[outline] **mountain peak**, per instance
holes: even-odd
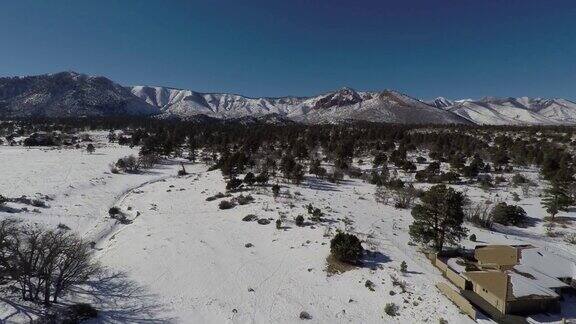
[[[444,97],[438,97],[433,100],[425,102],[433,107],[440,108],[446,108],[451,106],[455,103],[454,102]]]
[[[326,95],[318,100],[312,109],[325,109],[333,107],[339,107],[351,105],[361,102],[363,100],[359,94],[353,89],[347,87],[343,87],[337,91]]]

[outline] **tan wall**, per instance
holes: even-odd
[[[479,285],[475,283],[473,283],[473,291],[481,297],[487,302],[499,310],[504,314],[506,313],[506,304],[504,300],[502,300],[495,295],[491,293],[488,291],[484,291],[482,287]]]
[[[465,288],[466,280],[456,272],[449,268],[447,268],[445,275],[451,282],[459,288],[464,290]]]
[[[437,283],[436,287],[448,298],[455,304],[458,306],[460,310],[469,316],[474,320],[476,320],[477,316],[476,310],[469,301],[445,283]]]
[[[435,262],[435,266],[440,269],[444,274],[448,268],[447,264],[444,263],[440,258],[436,258]]]

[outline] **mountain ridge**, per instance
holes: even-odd
[[[522,97],[509,97],[505,98],[487,97],[479,99],[451,100],[441,97],[425,101],[391,89],[379,91],[358,91],[350,87],[345,87],[313,96],[250,97],[238,94],[218,92],[200,92],[181,88],[157,86],[123,86],[105,77],[87,75],[70,71],[33,76],[0,77],[0,118],[108,116],[155,116],[159,118],[189,119],[201,115],[216,119],[277,122],[328,123],[339,123],[357,120],[379,122],[417,124],[541,125],[576,124],[576,103],[566,99],[558,98],[549,99]]]

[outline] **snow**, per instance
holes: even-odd
[[[106,143],[105,133],[94,133],[96,152],[91,155],[82,150],[72,149],[29,148],[0,146],[0,164],[13,166],[5,173],[0,192],[9,197],[39,193],[52,197],[47,208],[38,213],[26,212],[11,214],[0,212],[0,217],[14,217],[52,227],[62,222],[89,240],[97,242],[95,257],[111,271],[121,273],[127,281],[112,287],[133,286],[141,293],[120,293],[101,298],[84,295],[68,298],[87,301],[102,310],[100,321],[110,323],[136,322],[140,319],[166,320],[183,323],[196,322],[212,323],[231,322],[295,322],[302,310],[311,313],[315,322],[437,321],[441,317],[453,322],[472,322],[434,288],[434,283],[442,278],[424,256],[406,245],[408,237],[394,208],[383,208],[373,200],[374,187],[359,180],[348,181],[338,186],[311,178],[301,186],[286,185],[281,191],[291,191],[291,197],[274,200],[269,189],[256,190],[251,194],[257,199],[254,203],[229,210],[218,210],[218,201],[207,202],[205,198],[225,189],[225,183],[220,171],[206,172],[207,166],[201,164],[187,165],[188,177],[175,177],[180,163],[167,163],[142,174],[110,174],[108,164],[127,154],[136,154],[138,150]],[[365,241],[364,247],[374,252],[365,258],[366,266],[331,276],[326,272],[330,236],[337,227],[355,231]],[[308,202],[320,207],[334,222],[313,226],[297,227],[293,220],[297,214],[307,214],[304,206]],[[13,306],[0,301],[0,318],[16,322],[27,322],[32,313],[18,313]],[[241,221],[249,213],[275,220],[285,214],[285,230],[277,230],[273,222],[267,225]],[[106,213],[111,206],[118,206],[134,218],[130,225],[116,224]],[[384,313],[384,304],[394,301],[400,308],[400,316],[392,318]],[[406,282],[407,292],[403,293],[393,282],[392,277]],[[401,261],[407,261],[409,272],[404,274],[399,270]],[[375,292],[365,287],[366,279],[375,283]],[[350,219],[347,225],[337,219]]]
[[[537,98],[520,97],[503,99],[497,98],[485,98],[481,100],[472,100],[470,99],[454,101],[454,105],[444,108],[454,113],[470,120],[476,124],[483,125],[543,125],[572,124],[576,123],[576,103],[563,99],[552,99],[552,100]]]
[[[226,210],[218,209],[219,200],[207,202],[206,198],[224,190],[225,182],[219,170],[209,172],[204,164],[187,164],[186,169],[190,174],[183,177],[176,176],[180,160],[172,160],[140,174],[110,174],[108,164],[123,156],[137,153],[137,149],[107,143],[103,132],[92,133],[97,151],[91,155],[82,150],[70,149],[31,148],[0,146],[0,165],[7,165],[2,174],[4,181],[0,182],[0,193],[10,197],[48,195],[50,208],[13,214],[0,211],[0,217],[14,217],[52,227],[62,222],[87,239],[96,243],[95,257],[112,271],[121,273],[138,294],[109,294],[103,299],[91,295],[69,296],[69,300],[86,300],[102,310],[100,322],[110,323],[137,322],[144,320],[215,323],[228,322],[281,323],[296,322],[301,311],[311,313],[314,322],[344,323],[401,322],[407,323],[436,322],[442,317],[452,323],[473,323],[434,287],[438,281],[446,281],[416,246],[409,245],[408,227],[412,221],[409,211],[378,204],[374,199],[374,186],[357,179],[348,179],[337,185],[309,176],[302,185],[282,184],[283,196],[275,200],[268,187],[247,191],[256,199],[253,203]],[[560,262],[555,257],[570,260],[575,248],[560,240],[545,237],[543,224],[539,224],[525,229],[510,227],[498,232],[469,227],[481,244],[530,244],[546,248],[546,259],[538,262],[543,264]],[[330,238],[338,228],[358,234],[369,254],[364,259],[366,266],[330,276],[326,271]],[[512,189],[508,187],[488,192],[476,187],[454,186],[459,190],[467,189],[469,196],[475,201],[510,199]],[[322,209],[329,221],[311,226],[297,227],[294,222],[296,215],[307,215],[305,205],[310,203]],[[541,218],[544,214],[536,193],[519,201],[530,217]],[[0,301],[0,319],[28,323],[28,318],[8,303]],[[116,205],[129,214],[133,222],[127,225],[118,224],[108,217],[108,209]],[[514,277],[516,293],[521,297],[535,289],[522,278]],[[248,213],[273,220],[269,225],[241,221]],[[400,316],[392,318],[384,313],[384,305],[391,302],[400,307]],[[407,292],[403,293],[392,278],[406,282]],[[525,261],[538,258],[526,249],[521,256]],[[284,229],[277,230],[273,222],[282,217]],[[528,177],[537,179],[534,170],[522,170]],[[405,260],[409,271],[402,274],[399,266]],[[364,286],[367,280],[374,282],[374,292]],[[472,247],[480,243],[463,240],[463,246]],[[460,270],[451,258],[448,265]],[[561,271],[565,263],[551,269]],[[542,271],[535,262],[534,270]]]
[[[559,288],[568,287],[568,285],[554,277],[541,272],[528,265],[522,264],[514,266],[514,270],[521,275],[526,274],[525,277],[533,282],[537,285],[547,288]]]
[[[512,287],[512,295],[517,298],[532,296],[558,297],[560,296],[552,290],[541,286],[535,283],[531,280],[519,274],[515,273],[508,273]]]
[[[335,109],[313,109],[318,101],[329,96],[352,100],[355,91],[345,87],[337,91],[306,98],[291,97],[271,98],[251,98],[233,94],[219,93],[202,93],[189,90],[175,89],[163,87],[151,87],[135,86],[130,88],[133,94],[166,112],[179,116],[188,116],[203,114],[219,118],[235,118],[249,116],[260,116],[268,114],[277,114],[301,121],[316,123],[333,123],[353,119],[365,119],[373,121],[421,123],[417,118],[405,119],[379,99],[381,95],[404,108],[409,107],[420,119],[436,123],[456,122],[461,123],[468,121],[481,125],[543,125],[576,124],[576,103],[563,99],[547,99],[523,97],[515,98],[497,98],[489,97],[479,100],[467,99],[451,101],[443,97],[438,97],[433,100],[424,102],[391,90],[380,92],[357,92],[362,99],[361,103],[331,107]],[[449,112],[453,114],[423,108],[422,103]],[[438,120],[437,114],[446,114]],[[458,115],[466,120],[457,119]]]
[[[463,260],[460,258],[449,258],[447,261],[447,265],[452,269],[458,273],[462,273],[466,271],[465,268],[467,267],[463,266],[465,265],[459,264],[459,261],[461,264]]]
[[[520,265],[528,265],[534,269],[549,276],[557,278],[569,278],[576,279],[576,263],[563,257],[541,248],[522,249],[521,252]]]

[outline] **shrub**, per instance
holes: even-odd
[[[330,245],[331,254],[338,260],[344,262],[352,263],[356,263],[362,256],[363,250],[361,243],[357,236],[352,234],[348,234],[343,232],[338,232],[335,237],[331,240]]]
[[[339,183],[342,179],[343,181],[344,174],[342,170],[338,169],[334,169],[332,173],[328,175],[328,181],[332,183]]]
[[[451,171],[450,172],[442,173],[439,180],[442,182],[454,183],[459,181],[460,180],[460,176],[458,173]]]
[[[251,221],[255,221],[259,218],[257,216],[253,214],[250,214],[242,218],[242,221],[250,222]]]
[[[110,165],[109,163],[109,168],[111,173],[115,174],[119,174],[120,172],[120,170],[115,166],[116,165],[111,163]]]
[[[530,182],[530,180],[523,175],[519,173],[516,173],[512,178],[512,184],[516,186],[519,185],[526,184]]]
[[[395,190],[394,201],[394,207],[402,209],[410,208],[412,205],[418,194],[417,190],[411,185],[407,186],[407,187]]]
[[[248,204],[253,201],[254,201],[254,198],[250,195],[243,196],[242,194],[238,196],[234,198],[233,197],[233,201],[240,205],[244,205]]]
[[[313,206],[314,205],[310,204],[308,205],[307,206],[307,211],[310,216],[310,219],[316,222],[320,222],[322,220],[322,216],[325,214],[321,211],[321,209],[313,207]]]
[[[385,306],[384,310],[387,315],[392,316],[397,316],[398,314],[398,306],[393,303],[387,303]]]
[[[57,226],[58,229],[66,231],[71,229],[70,228],[70,227],[62,223],[59,223]]]
[[[404,188],[404,182],[400,179],[396,178],[389,181],[389,182],[385,184],[386,187],[390,189],[400,189]]]
[[[475,234],[471,234],[469,238],[470,241],[475,242],[477,241],[477,238]]]
[[[235,205],[233,202],[226,200],[221,200],[219,204],[219,209],[230,209],[236,206]]]
[[[158,155],[151,153],[147,153],[149,154],[142,154],[139,156],[139,160],[142,167],[143,168],[151,168],[160,161],[160,157]]]
[[[401,272],[403,272],[403,273],[407,272],[407,263],[404,261],[402,261],[400,268]]]
[[[111,207],[108,212],[109,212],[109,215],[112,216],[116,215],[121,213],[121,211],[119,207],[113,206],[115,207]]]
[[[261,225],[266,225],[270,224],[270,220],[266,218],[261,218],[263,219],[258,219],[257,223]]]
[[[279,229],[281,229],[282,225],[282,223],[281,219],[277,219],[275,223],[276,224],[276,228]]]
[[[254,174],[255,173],[249,172],[245,175],[243,182],[247,184],[248,186],[252,186],[256,181],[256,178]]]
[[[280,192],[280,186],[278,184],[274,184],[272,187],[273,196],[276,197],[278,197]]]
[[[365,287],[366,287],[371,291],[375,291],[375,284],[370,280],[366,280],[365,283]]]
[[[269,177],[267,172],[261,172],[260,174],[255,177],[255,182],[256,182],[261,185],[262,185],[266,184],[269,180]]]
[[[484,190],[488,190],[493,187],[493,181],[491,176],[489,175],[485,175],[487,176],[481,177],[478,180],[480,187]]]
[[[230,194],[226,194],[219,192],[218,193],[212,196],[207,197],[206,200],[207,201],[211,201],[222,198],[226,197],[230,197],[231,196]]]
[[[308,320],[312,319],[312,317],[308,312],[302,311],[299,316],[300,319],[304,320]]]
[[[297,226],[303,226],[304,224],[304,217],[302,215],[298,215],[295,219],[295,222]]]
[[[495,205],[490,214],[493,221],[506,226],[511,225],[517,226],[523,224],[526,220],[527,216],[526,213],[522,207],[513,205],[509,205],[504,202],[502,202]]]
[[[140,168],[140,162],[135,156],[131,155],[118,159],[118,160],[115,165],[118,169],[128,173],[135,173],[139,172]]]
[[[121,212],[117,212],[119,213],[112,214],[109,216],[113,219],[115,219],[122,224],[129,224],[133,221],[127,217],[127,215]]]
[[[227,182],[226,187],[226,189],[229,190],[234,190],[238,188],[242,185],[242,180],[241,180],[237,178],[232,178]]]
[[[479,227],[484,228],[491,229],[493,221],[490,212],[490,205],[485,203],[473,203],[468,201],[464,208],[465,218],[468,221]]]
[[[569,234],[564,237],[564,241],[570,244],[576,245],[576,233],[572,233],[570,234]]]

